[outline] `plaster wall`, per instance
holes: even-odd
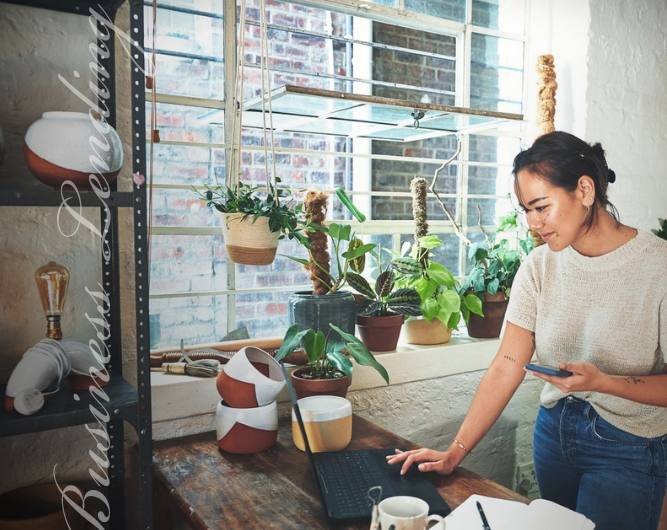
[[[66,267],[71,272],[62,324],[64,338],[87,343],[98,331],[88,318],[99,317],[96,300],[85,291],[101,291],[101,242],[97,234],[80,223],[64,209],[1,207],[0,216],[0,382],[6,383],[23,353],[45,336],[46,322],[33,276],[36,269],[52,260]],[[89,107],[58,79],[59,73],[88,98],[94,96],[87,83],[93,79],[88,63],[95,60],[88,45],[96,39],[87,17],[62,14],[40,9],[0,3],[0,125],[4,138],[5,156],[0,169],[0,189],[49,189],[30,174],[23,159],[22,148],[24,133],[45,111],[60,110],[87,112]],[[98,469],[90,453],[96,451],[97,441],[83,425],[39,433],[0,438],[0,451],[5,457],[0,468],[0,492],[32,483],[69,480],[90,478],[89,469]],[[123,358],[125,376],[132,381],[135,353],[132,234],[132,217],[121,211],[119,222],[121,241],[118,258],[120,262],[122,290],[121,294]],[[121,106],[118,111],[117,129],[123,139],[125,153],[129,153],[129,111]],[[119,190],[131,189],[130,164],[127,160],[119,177]],[[83,208],[81,215],[99,229],[99,214],[97,209]],[[129,92],[129,70],[122,72],[117,88],[122,95]],[[128,425],[128,444],[133,440],[133,430]],[[96,421],[91,413],[91,428],[95,429]]]
[[[657,216],[664,217],[667,191],[661,169],[665,166],[667,123],[657,119],[667,108],[662,82],[667,76],[667,63],[658,59],[665,56],[665,0],[650,0],[639,4],[631,0],[531,0],[529,72],[537,54],[554,53],[559,84],[556,126],[591,140],[600,140],[608,152],[610,165],[619,177],[610,194],[627,223],[646,229],[657,227]],[[0,126],[3,130],[7,155],[0,169],[0,187],[40,187],[26,171],[20,152],[24,131],[45,110],[87,110],[57,79],[58,72],[75,82],[70,73],[76,69],[83,75],[82,90],[87,86],[88,43],[76,36],[89,33],[86,19],[0,3]],[[94,286],[98,280],[99,249],[93,236],[81,232],[77,240],[66,238],[57,227],[56,210],[0,208],[0,336],[4,348],[0,357],[0,381],[6,381],[23,352],[43,336],[44,320],[31,275],[37,267],[53,258],[67,266],[74,276],[69,295],[69,309],[63,322],[67,337],[84,341],[91,331],[84,314],[95,311],[82,286]],[[449,443],[461,421],[483,372],[479,370],[435,379],[352,392],[353,408],[364,416],[420,444],[438,448]],[[5,456],[0,475],[0,491],[52,478],[53,466],[58,463],[58,479],[87,477],[91,460],[88,454],[95,442],[83,427],[0,439],[0,450]],[[540,385],[526,381],[492,431],[465,464],[470,468],[510,487],[515,465],[531,460],[531,429]],[[124,356],[127,363],[134,362],[131,302],[124,316]],[[124,299],[131,298],[132,265],[128,247],[122,249],[125,278]],[[527,120],[532,121],[536,89],[529,76]],[[125,111],[118,129],[124,138],[129,114]],[[129,219],[121,227],[129,232]]]

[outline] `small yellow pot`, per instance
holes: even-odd
[[[452,333],[452,329],[448,328],[443,322],[436,318],[428,322],[422,317],[411,318],[404,323],[404,330],[406,342],[410,344],[425,345],[430,345],[446,343],[450,341]]]

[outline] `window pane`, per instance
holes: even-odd
[[[225,266],[227,257],[221,233],[220,236],[164,235],[153,235],[151,239],[151,294],[185,293],[192,291],[208,291],[226,289],[226,273]]]
[[[264,337],[283,336],[288,327],[287,301],[292,291],[286,292],[268,292],[245,294],[239,294],[236,298],[236,305],[237,327],[247,327],[250,337]]]
[[[158,30],[155,45],[157,50],[156,67],[158,74],[155,87],[160,93],[175,94],[197,97],[224,99],[223,22],[221,15],[211,17],[159,8],[158,12],[157,25]],[[147,34],[145,42],[148,60],[154,44],[152,34]],[[152,21],[152,11],[150,7],[145,7],[144,16],[147,21]],[[222,5],[216,1],[219,10]]]
[[[472,22],[474,25],[497,30],[522,34],[524,30],[525,10],[525,5],[524,0],[472,0]]]
[[[461,22],[465,22],[465,0],[405,0],[405,10],[414,12],[454,21]]]
[[[374,86],[373,95],[419,102],[447,105],[455,105],[455,74],[456,38],[382,23],[373,23],[373,38],[375,42],[406,49],[406,51],[378,48],[373,49],[373,78],[399,86]],[[440,91],[450,91],[449,95],[432,92],[425,93],[423,89],[436,89]],[[412,85],[413,91],[407,86]]]
[[[487,110],[516,113],[522,113],[523,53],[523,42],[476,34],[472,34],[471,93],[470,98],[471,108]]]
[[[227,296],[195,296],[164,299],[151,299],[150,303],[151,335],[151,348],[170,348],[179,349],[181,339],[188,345],[216,342],[227,334]],[[159,329],[159,334],[153,331]]]

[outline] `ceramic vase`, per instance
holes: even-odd
[[[342,340],[338,333],[330,329],[330,324],[334,324],[345,332],[354,335],[355,331],[355,298],[349,291],[342,290],[331,294],[322,295],[314,294],[310,291],[301,291],[293,293],[288,300],[288,312],[289,324],[298,324],[300,330],[311,329],[323,332],[326,336],[331,330],[330,341],[336,341]]]
[[[243,214],[223,214],[223,235],[227,252],[230,260],[235,263],[249,265],[269,265],[275,260],[280,232],[270,232],[267,216],[260,216],[253,222],[252,216],[243,219]]]
[[[405,321],[403,329],[406,342],[410,344],[423,345],[433,345],[446,343],[450,341],[452,333],[452,329],[448,328],[443,322],[436,318],[428,322],[422,317],[413,317]]]
[[[43,113],[41,118],[32,124],[27,131],[24,139],[23,152],[29,170],[38,180],[58,190],[63,182],[70,181],[80,190],[90,190],[96,187],[104,191],[108,190],[107,184],[116,179],[123,162],[122,144],[117,133],[108,123],[96,119],[87,113],[54,111]]]

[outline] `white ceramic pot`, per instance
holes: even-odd
[[[349,400],[340,396],[321,395],[302,398],[298,400],[300,410],[309,444],[312,452],[322,452],[343,450],[350,442],[352,434],[352,408]],[[305,452],[305,446],[300,428],[294,410],[292,410],[292,435],[295,446]]]
[[[238,408],[248,408],[264,406],[275,400],[286,384],[280,365],[270,354],[256,347],[244,347],[233,355],[231,359],[225,364],[217,379],[216,384],[219,394],[230,406]]]
[[[275,260],[280,232],[271,232],[268,223],[268,218],[261,216],[254,223],[251,215],[244,220],[242,214],[223,214],[223,235],[227,252],[230,260],[235,263],[250,265],[269,265]]]
[[[52,111],[43,113],[42,117],[31,125],[26,133],[23,149],[26,162],[30,171],[38,180],[57,189],[67,180],[71,180],[78,189],[87,190],[92,189],[90,178],[91,174],[98,179],[94,186],[106,190],[106,184],[116,179],[123,162],[122,144],[116,131],[105,122],[92,118],[88,113]]]
[[[233,408],[223,401],[218,403],[216,415],[216,437],[219,447],[226,452],[237,454],[251,454],[266,450],[273,446],[277,440],[278,422],[278,410],[275,400],[265,406],[252,408]]]

